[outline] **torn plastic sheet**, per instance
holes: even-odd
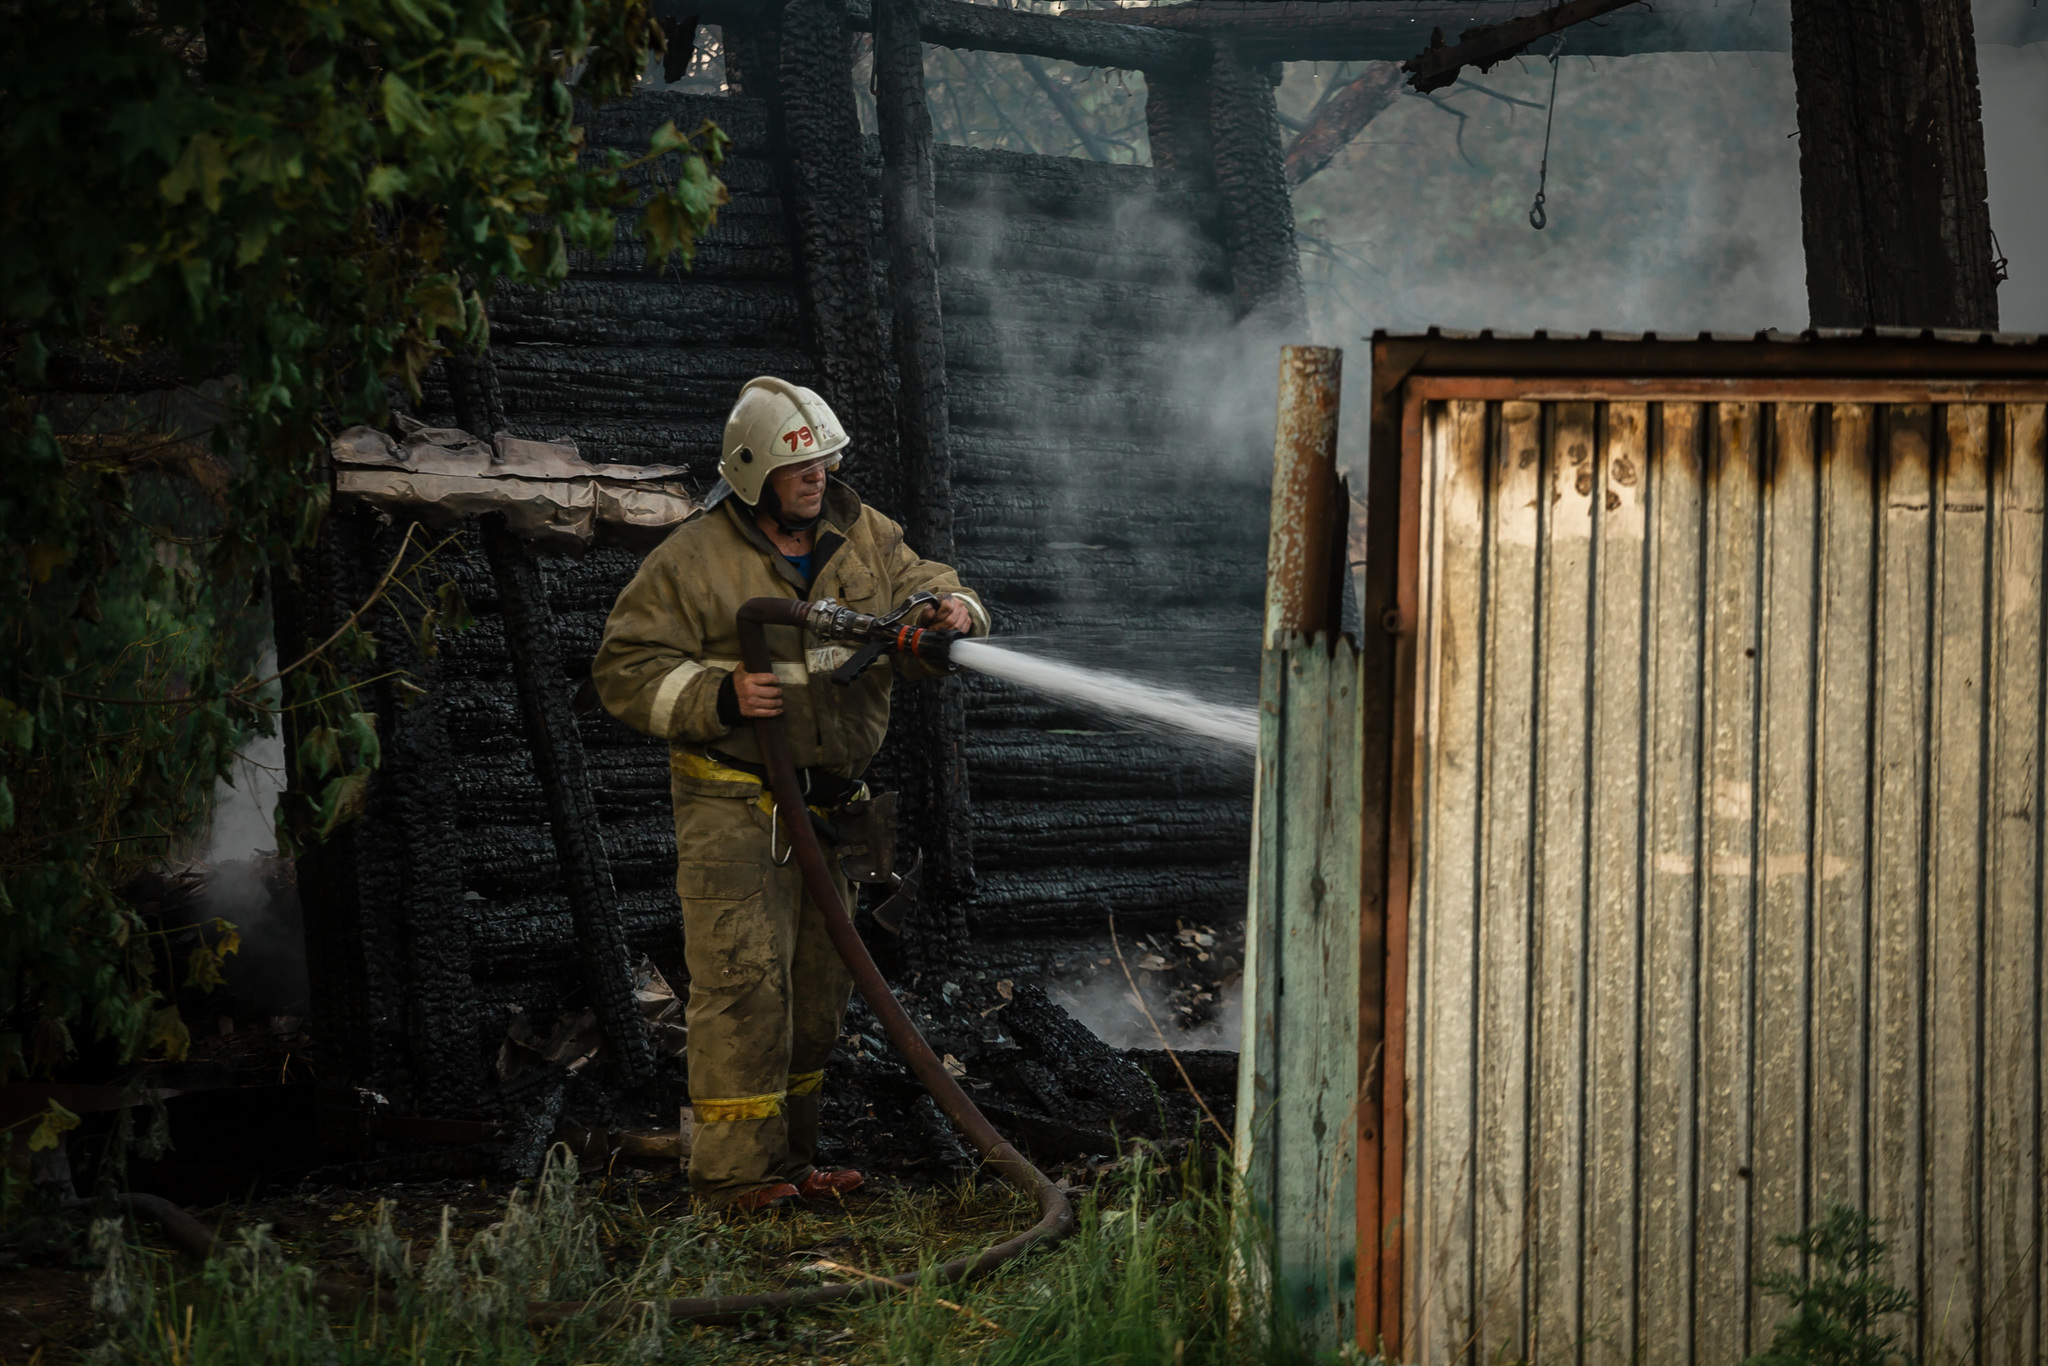
[[[535,441],[499,432],[488,442],[462,429],[429,427],[401,417],[401,440],[366,425],[343,430],[331,443],[338,498],[357,500],[432,522],[452,522],[485,513],[502,513],[512,532],[528,540],[564,548],[588,548],[604,528],[643,533],[676,526],[699,508],[678,466],[594,464],[583,461],[573,440]]]

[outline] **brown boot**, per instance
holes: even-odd
[[[864,1184],[864,1176],[860,1173],[851,1169],[832,1171],[814,1168],[795,1188],[797,1194],[806,1200],[841,1197]]]
[[[734,1215],[755,1213],[781,1209],[800,1196],[799,1188],[787,1182],[776,1182],[765,1186],[743,1192],[719,1206],[719,1213]]]

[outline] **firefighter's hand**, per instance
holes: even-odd
[[[783,702],[780,684],[773,673],[749,673],[736,670],[733,675],[735,692],[741,716],[749,718],[764,718],[780,716],[783,712]]]
[[[920,624],[931,628],[966,633],[972,629],[972,616],[963,598],[953,595],[940,595],[936,605],[925,607]]]

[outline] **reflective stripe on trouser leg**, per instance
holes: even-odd
[[[699,1125],[728,1123],[775,1118],[785,1113],[785,1095],[780,1092],[754,1096],[730,1098],[693,1097],[692,1104],[695,1123]]]
[[[690,983],[687,1008],[689,1084],[696,1124],[689,1164],[690,1182],[697,1193],[722,1199],[779,1179],[792,1167],[785,1093],[792,1074],[820,1069],[835,1040],[847,992],[820,978],[814,940],[822,940],[822,922],[803,894],[800,870],[794,864],[776,869],[769,858],[768,815],[752,801],[677,792],[675,816],[679,861],[677,878]],[[807,1175],[816,1126],[813,1106],[798,1121],[806,1132],[801,1171]],[[820,1021],[830,1011],[829,1032],[819,1041]]]

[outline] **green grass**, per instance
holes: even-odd
[[[848,1207],[738,1223],[688,1214],[680,1203],[648,1210],[628,1189],[620,1199],[579,1184],[573,1164],[552,1159],[542,1181],[514,1193],[480,1231],[451,1211],[409,1225],[382,1202],[361,1212],[350,1256],[320,1271],[392,1293],[398,1309],[332,1312],[312,1293],[315,1269],[260,1226],[244,1229],[204,1268],[124,1242],[114,1222],[95,1228],[95,1249],[104,1260],[95,1287],[96,1342],[86,1360],[159,1366],[367,1366],[389,1362],[431,1366],[606,1366],[658,1362],[974,1363],[978,1366],[1275,1366],[1307,1360],[1280,1319],[1251,1291],[1261,1250],[1222,1192],[1202,1187],[1195,1169],[1162,1169],[1140,1156],[1128,1158],[1078,1197],[1079,1229],[1059,1249],[1024,1257],[979,1282],[898,1293],[882,1300],[728,1327],[675,1324],[646,1311],[602,1323],[593,1315],[535,1333],[522,1322],[528,1299],[589,1299],[602,1304],[802,1286],[844,1276],[814,1267],[826,1260],[884,1273],[944,1260],[1028,1226],[1035,1213],[1026,1199],[995,1183],[968,1183],[951,1190],[896,1190]]]

